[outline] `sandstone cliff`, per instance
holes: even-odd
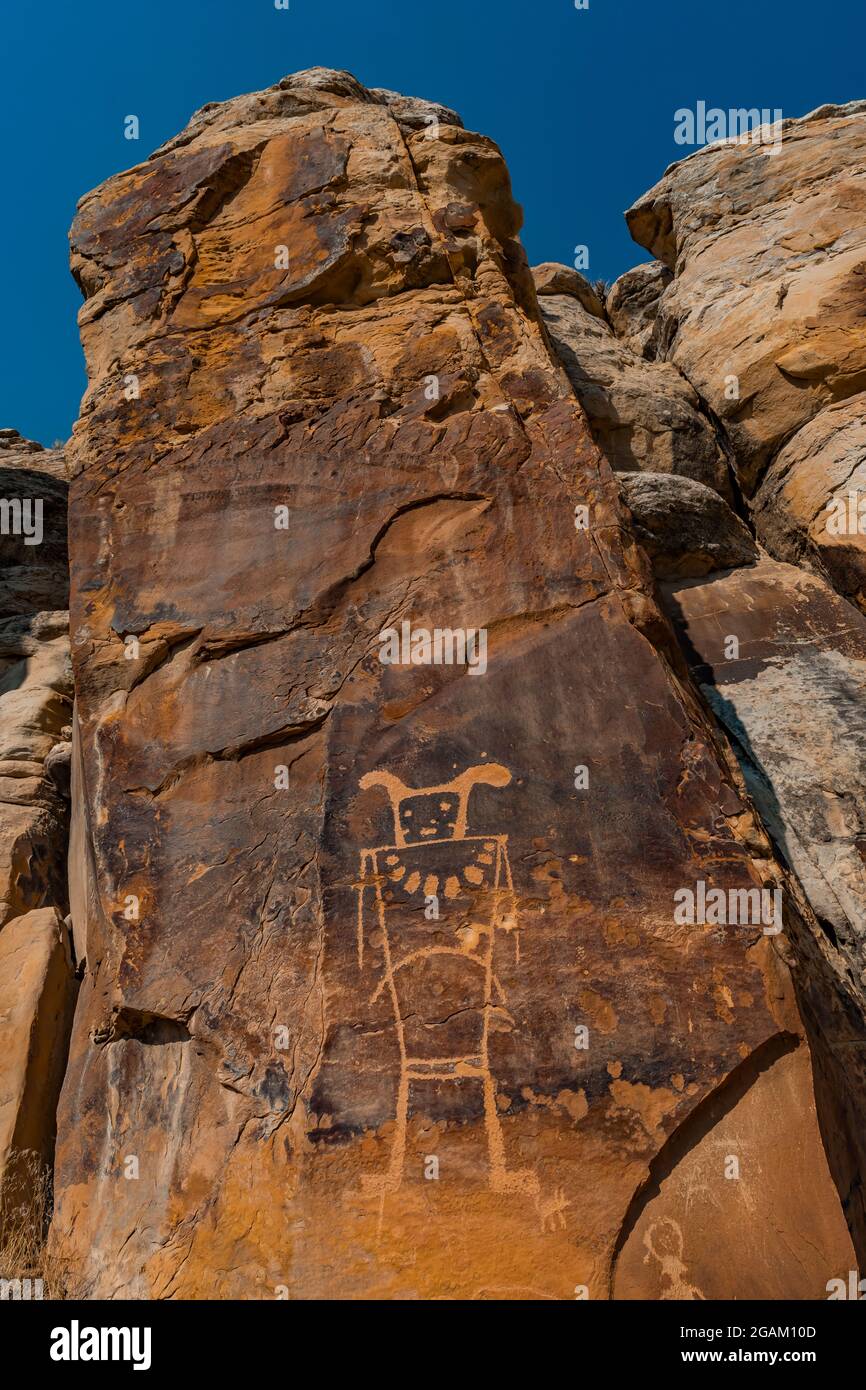
[[[754,809],[740,765],[674,638],[611,466],[679,476],[703,544],[669,573],[712,582],[719,562],[753,569],[758,550],[745,518],[705,522],[706,483],[737,505],[757,465],[721,434],[710,396],[671,353],[665,306],[681,294],[676,260],[622,284],[604,307],[550,266],[536,289],[517,237],[521,220],[499,150],[449,111],[316,68],[260,93],[204,108],[176,140],[83,199],[71,234],[90,384],[71,448],[72,645],[77,709],[70,892],[77,954],[86,964],[59,1116],[54,1247],[92,1296],[442,1298],[815,1297],[855,1259],[842,1210],[858,1230],[859,1141],[825,1154],[826,1111],[843,1106],[827,1033],[863,1041],[857,1001],[834,983],[838,954],[797,879],[828,874],[827,856],[778,856]],[[701,885],[732,892],[781,890],[785,924],[682,922],[673,895]],[[442,633],[469,636],[460,661],[430,661]],[[589,424],[578,401],[587,377],[600,382]],[[629,490],[645,539],[655,522]]]
[[[799,943],[801,1002],[814,1026],[823,1086],[825,1143],[833,1153],[846,1214],[862,1245],[864,1233],[862,1117],[866,1085],[861,1056],[866,997],[863,926],[866,903],[866,804],[862,786],[864,662],[863,593],[866,339],[862,308],[866,103],[852,103],[786,122],[778,151],[743,141],[711,146],[678,163],[626,214],[634,237],[660,259],[624,274],[607,295],[600,324],[575,306],[554,318],[545,312],[545,289],[556,268],[540,267],[539,300],[559,352],[598,438],[619,470],[636,466],[616,445],[644,432],[644,405],[630,386],[636,370],[672,373],[657,381],[670,406],[651,405],[653,420],[676,419],[686,386],[727,462],[729,486],[696,466],[698,452],[640,462],[643,474],[619,473],[635,530],[663,584],[662,601],[678,632],[684,653],[714,715],[729,736],[766,828],[807,894],[820,933]]]
[[[25,1203],[28,1178],[53,1160],[55,1112],[63,1075],[76,987],[68,932],[66,875],[72,684],[68,642],[67,485],[62,452],[45,449],[8,429],[0,431],[0,507],[2,514],[0,593],[0,1024],[4,1041],[0,1055],[0,1247],[9,1216]]]
[[[822,107],[803,119],[786,121],[778,151],[746,142],[711,146],[676,164],[627,214],[631,234],[674,274],[656,303],[656,338],[663,358],[677,366],[723,427],[743,493],[750,499],[757,533],[776,559],[806,563],[863,607],[866,530],[835,534],[833,501],[862,486],[866,440],[866,333],[862,309],[866,248],[866,102]]]
[[[553,346],[588,417],[593,436],[615,469],[678,474],[714,488],[727,497],[732,496],[727,463],[712,423],[702,411],[699,397],[673,363],[647,359],[632,346],[632,337],[618,337],[603,311],[593,314],[579,298],[590,288],[577,271],[544,280],[544,265],[534,270],[540,310]]]

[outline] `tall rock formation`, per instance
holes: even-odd
[[[610,469],[547,342],[500,152],[442,108],[361,87],[350,75],[314,69],[258,94],[204,108],[177,139],[81,201],[72,236],[90,384],[72,446],[72,618],[82,811],[71,865],[76,939],[87,962],[61,1105],[54,1241],[93,1296],[419,1298],[734,1297],[757,1288],[792,1297],[818,1297],[855,1259],[819,1137],[807,1041],[789,978],[793,941],[817,942],[822,932],[754,817],[737,767],[694,693]],[[739,905],[779,887],[787,920],[684,921],[674,897],[704,885]],[[681,1163],[697,1164],[723,1215],[690,1222],[691,1187]]]
[[[674,274],[656,302],[654,338],[662,358],[676,365],[724,429],[743,493],[751,500],[759,537],[778,560],[806,563],[862,607],[866,607],[866,509],[840,532],[837,520],[849,496],[866,482],[866,324],[863,311],[866,247],[866,101],[822,108],[799,120],[785,120],[777,149],[747,141],[712,145],[677,163],[626,215],[632,235]]]
[[[866,896],[866,804],[863,782],[866,729],[862,713],[866,692],[866,628],[862,614],[815,574],[775,561],[752,540],[743,524],[712,491],[678,477],[620,475],[639,537],[653,560],[663,600],[708,706],[731,740],[753,799],[782,859],[793,869],[808,899],[818,931],[795,937],[801,1005],[809,1018],[822,1107],[822,1129],[849,1222],[862,1243],[865,1224],[863,1178],[865,1164],[862,1121],[866,1105],[866,1070],[863,1063],[866,980],[863,925]]]
[[[68,641],[67,482],[62,452],[24,439],[13,429],[0,430],[0,812],[0,1024],[4,1042],[0,1059],[0,1240],[4,1218],[26,1200],[24,1175],[31,1164],[50,1165],[53,1155],[55,1114],[63,1072],[76,987],[67,925],[66,859],[69,813],[69,759],[72,707],[72,682]]]
[[[810,1019],[824,1108],[823,1128],[848,1219],[862,1249],[866,1233],[866,1149],[861,1138],[866,1104],[863,1022],[866,1012],[863,924],[866,907],[866,812],[860,771],[866,730],[861,711],[866,671],[863,619],[866,530],[866,327],[862,296],[866,259],[866,102],[853,102],[785,122],[777,149],[743,141],[711,146],[678,163],[626,214],[633,236],[661,260],[630,272],[611,290],[605,310],[626,342],[678,369],[697,392],[738,481],[740,511],[760,544],[753,556],[737,555],[722,540],[731,527],[719,524],[719,502],[696,501],[677,478],[663,483],[668,516],[645,482],[627,484],[640,538],[649,537],[657,575],[667,580],[662,597],[711,710],[730,735],[752,794],[781,856],[797,873],[824,936],[799,941],[801,1003]]]
[[[0,874],[0,925],[29,910],[53,903],[65,911],[68,766],[63,768],[71,727],[72,689],[68,637],[67,485],[62,453],[44,449],[11,430],[0,431],[0,563]]]
[[[553,344],[592,420],[600,395],[622,431],[640,425],[633,394],[634,364],[673,371],[695,391],[696,409],[714,432],[735,483],[733,492],[685,460],[663,474],[652,456],[638,462],[643,472],[618,475],[636,532],[664,586],[662,597],[711,712],[730,736],[751,792],[779,853],[798,875],[824,939],[811,932],[797,945],[801,1004],[810,1018],[823,1104],[822,1126],[847,1215],[862,1247],[866,1234],[863,1033],[865,1011],[862,924],[866,903],[866,814],[860,782],[864,656],[861,607],[866,503],[862,488],[866,451],[862,353],[866,330],[858,297],[863,258],[864,103],[853,103],[786,123],[778,151],[744,142],[709,147],[678,163],[627,214],[633,236],[662,259],[628,272],[612,287],[603,311],[616,347],[597,358],[603,328],[577,305],[550,324]],[[651,416],[661,422],[680,406],[680,393],[657,377],[671,404],[652,403]],[[596,424],[595,435],[616,468],[635,466]],[[540,296],[556,270],[545,267]]]

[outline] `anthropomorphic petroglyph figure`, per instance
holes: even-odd
[[[390,801],[393,823],[392,843],[362,850],[358,908],[358,956],[360,968],[378,973],[371,1003],[387,993],[391,1000],[400,1056],[395,1136],[386,1173],[372,1183],[390,1191],[402,1183],[410,1099],[414,1083],[477,1081],[482,1090],[490,1185],[495,1190],[538,1194],[537,1176],[527,1171],[508,1171],[489,1058],[490,1022],[510,1023],[505,996],[494,970],[494,942],[498,932],[510,933],[517,943],[516,903],[505,834],[468,834],[468,803],[474,786],[505,787],[512,779],[508,769],[492,762],[471,767],[447,783],[412,789],[387,770],[368,773],[360,780],[361,789],[383,787]]]
[[[564,1191],[560,1186],[550,1195],[543,1198],[539,1195],[536,1203],[542,1232],[567,1229],[566,1212],[572,1205],[571,1201],[566,1199]]]
[[[667,1285],[660,1294],[661,1300],[705,1300],[705,1296],[698,1288],[687,1281],[687,1267],[683,1259],[684,1241],[682,1229],[676,1221],[669,1217],[663,1217],[652,1225],[644,1236],[644,1244],[647,1250],[644,1260],[645,1265],[652,1257],[659,1264],[661,1277]]]

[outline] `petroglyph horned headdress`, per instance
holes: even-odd
[[[419,806],[432,797],[439,796],[453,802],[454,816],[449,818],[450,838],[465,839],[469,796],[473,786],[480,784],[502,787],[511,783],[511,772],[501,764],[491,763],[472,766],[449,782],[411,789],[400,778],[385,770],[372,771],[362,777],[359,784],[362,790],[375,786],[384,786],[390,800],[394,822],[394,846],[400,847],[406,846],[408,832],[405,819],[410,802],[417,802]]]

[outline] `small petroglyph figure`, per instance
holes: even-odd
[[[521,1192],[536,1199],[539,1181],[532,1171],[508,1171],[489,1058],[489,1034],[493,1018],[503,1027],[513,1022],[507,1012],[505,994],[494,971],[494,944],[498,932],[511,934],[519,961],[519,937],[507,835],[467,833],[469,797],[475,785],[505,787],[511,780],[510,771],[498,763],[472,766],[449,782],[413,789],[387,770],[370,772],[361,779],[360,789],[383,788],[389,799],[394,823],[391,843],[361,851],[357,931],[359,969],[375,968],[379,976],[370,1003],[390,995],[400,1056],[395,1133],[386,1174],[367,1180],[366,1185],[393,1192],[402,1184],[410,1099],[413,1083],[476,1081],[482,1089],[490,1188],[503,1192]],[[374,960],[365,962],[365,942],[375,942]],[[423,909],[435,897],[439,911],[431,918]]]
[[[683,1260],[684,1239],[682,1229],[676,1221],[669,1217],[663,1217],[652,1225],[644,1236],[644,1244],[647,1250],[644,1265],[652,1258],[659,1264],[661,1277],[667,1284],[658,1297],[662,1300],[706,1300],[699,1288],[687,1282],[687,1267]]]
[[[572,1204],[566,1197],[562,1188],[558,1188],[551,1196],[543,1199],[539,1196],[537,1207],[542,1231],[553,1231],[557,1229],[566,1229],[567,1224],[565,1212]]]

